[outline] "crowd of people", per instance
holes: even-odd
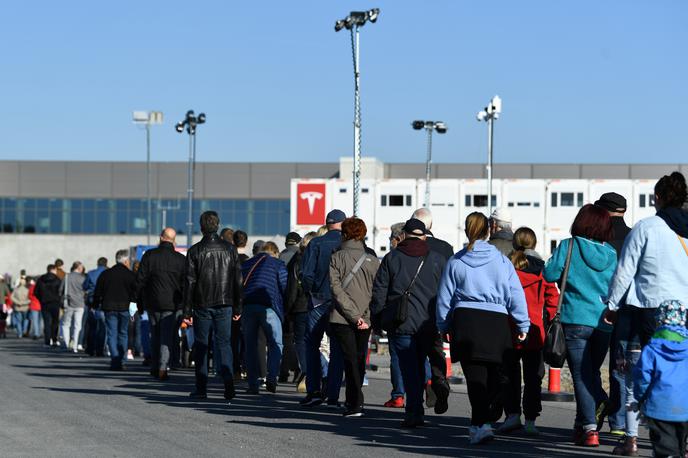
[[[44,344],[100,356],[110,354],[110,370],[123,370],[132,353],[142,353],[155,379],[167,380],[189,350],[196,375],[192,399],[206,399],[210,370],[223,379],[225,400],[236,397],[235,381],[246,378],[248,395],[260,395],[261,389],[274,393],[293,371],[296,384],[306,384],[302,408],[341,407],[346,418],[364,415],[364,380],[371,333],[386,333],[389,340],[392,393],[384,407],[405,409],[402,429],[423,427],[426,406],[443,415],[448,409],[450,389],[443,344],[449,341],[452,361],[461,363],[471,407],[470,444],[482,444],[498,434],[521,430],[528,435],[538,435],[536,421],[542,410],[541,389],[545,369],[544,352],[554,322],[560,322],[566,342],[565,358],[573,380],[576,408],[572,438],[575,445],[596,448],[606,417],[612,434],[622,437],[614,455],[637,456],[638,429],[644,415],[656,457],[684,456],[688,431],[688,403],[681,390],[688,378],[688,243],[688,197],[684,175],[676,172],[661,178],[655,186],[656,215],[639,221],[632,230],[625,224],[626,198],[613,192],[581,208],[571,226],[571,237],[561,242],[547,262],[538,254],[536,232],[525,226],[512,231],[510,210],[499,207],[489,218],[478,212],[468,215],[464,226],[468,242],[457,254],[449,244],[432,235],[432,212],[424,207],[415,211],[406,222],[392,225],[389,252],[381,260],[365,243],[368,232],[365,222],[335,209],[328,213],[322,230],[303,235],[289,233],[282,253],[274,242],[257,241],[250,256],[246,254],[247,235],[243,231],[221,230],[217,213],[208,210],[199,217],[203,239],[188,249],[186,257],[175,250],[175,231],[169,227],[161,233],[159,246],[146,252],[134,266],[127,250],[118,251],[113,268],[101,257],[97,268],[88,272],[76,261],[67,274],[60,260],[48,266],[46,274],[34,279],[22,275],[14,288],[0,281],[0,290],[18,337],[44,335]],[[609,357],[609,392],[605,392],[601,367]],[[345,379],[344,404],[340,404],[340,391]]]

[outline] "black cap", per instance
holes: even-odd
[[[346,217],[345,213],[341,210],[337,209],[334,209],[327,214],[326,219],[326,224],[334,224],[343,222],[346,218]]]
[[[420,220],[415,218],[411,218],[404,224],[403,231],[407,234],[414,236],[420,237],[428,233],[425,224]]]
[[[288,245],[294,245],[300,243],[302,238],[301,237],[298,233],[294,232],[289,232],[286,236],[285,244]]]
[[[594,204],[608,211],[613,212],[625,212],[627,208],[627,202],[625,198],[619,194],[613,192],[609,192],[602,195]]]

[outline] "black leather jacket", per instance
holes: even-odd
[[[202,240],[190,248],[187,253],[186,268],[186,284],[184,290],[184,310],[186,315],[190,314],[194,308],[205,308],[219,306],[233,306],[233,315],[240,315],[242,307],[242,277],[239,257],[235,247],[222,239],[215,233],[204,236]]]

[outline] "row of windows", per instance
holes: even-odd
[[[470,195],[468,193],[465,197],[465,207],[487,207],[488,202],[488,198],[487,194],[480,194]],[[496,208],[497,204],[497,199],[496,195],[491,195],[491,206]]]
[[[582,192],[575,193],[571,192],[553,192],[551,195],[551,206],[554,207],[560,206],[563,207],[582,207],[584,203],[584,197]]]
[[[147,199],[60,199],[40,198],[36,199],[0,198],[0,229],[6,233],[110,234],[147,234]],[[207,199],[194,200],[193,213],[194,233],[198,233],[198,215],[205,210],[213,210],[218,213],[222,225],[246,231],[250,235],[262,235],[285,234],[289,231],[289,216],[290,208],[289,199],[269,200]],[[156,233],[164,226],[172,227],[182,234],[187,232],[188,201],[155,200],[151,202],[151,232]]]
[[[411,207],[413,204],[412,199],[412,195],[381,195],[381,206],[400,207]]]

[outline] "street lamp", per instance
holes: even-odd
[[[135,124],[144,125],[146,132],[146,147],[147,151],[146,170],[146,196],[147,204],[146,223],[147,245],[150,245],[151,229],[152,224],[151,209],[150,168],[150,136],[151,126],[155,124],[162,124],[163,120],[163,113],[158,111],[133,111],[133,121]]]
[[[360,94],[360,68],[359,51],[360,47],[359,30],[367,22],[375,23],[379,16],[380,10],[377,8],[366,11],[353,11],[346,18],[336,21],[335,26],[335,32],[345,29],[349,30],[351,34],[351,42],[354,70],[355,95],[354,108],[354,147],[353,170],[353,214],[358,216],[359,212],[361,153],[361,117]]]
[[[488,128],[488,156],[486,170],[487,168],[488,194],[487,198],[488,202],[488,215],[492,215],[492,183],[493,145],[493,136],[494,128],[493,124],[496,119],[498,119],[502,109],[502,102],[499,96],[495,95],[491,100],[488,106],[477,114],[477,120],[487,122]]]
[[[195,160],[196,154],[196,132],[197,126],[206,122],[206,116],[203,112],[196,115],[193,110],[188,110],[184,120],[177,123],[175,128],[178,133],[183,133],[185,129],[189,136],[189,156],[187,186],[188,200],[187,235],[187,247],[191,247],[192,243],[193,229],[193,205],[194,183]]]
[[[430,208],[430,189],[431,171],[432,149],[432,134],[434,130],[439,134],[444,134],[447,132],[448,128],[443,121],[428,121],[416,120],[411,123],[414,130],[420,130],[425,129],[427,133],[427,147],[426,170],[425,208]]]

